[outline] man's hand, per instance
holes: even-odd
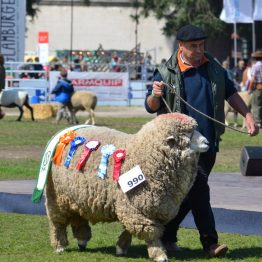
[[[152,93],[153,97],[156,96],[154,97],[158,97],[160,98],[163,94],[163,90],[164,86],[162,82],[156,81],[153,82],[153,86]]]
[[[259,128],[256,124],[252,114],[251,113],[247,113],[245,118],[246,120],[246,127],[248,132],[250,136],[254,136],[258,134],[259,132]]]

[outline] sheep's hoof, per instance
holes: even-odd
[[[127,248],[126,250],[117,245],[116,248],[116,256],[126,256],[127,252]]]
[[[84,252],[86,250],[86,246],[84,245],[79,245],[78,243],[79,250],[80,252]]]
[[[55,250],[57,251],[55,252],[59,254],[64,252],[65,250],[65,248],[63,247],[59,247]]]

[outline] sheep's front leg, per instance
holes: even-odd
[[[164,248],[162,243],[160,239],[156,239],[156,240],[147,241],[147,246],[149,258],[150,258],[157,262],[168,262],[168,257],[167,257],[165,248]]]
[[[68,244],[67,234],[66,229],[67,225],[66,224],[62,224],[55,222],[54,222],[51,220],[49,220],[50,239],[51,241],[52,246],[54,247],[56,252],[59,253],[63,252]]]
[[[126,255],[131,244],[132,239],[132,235],[126,230],[124,230],[119,237],[118,241],[116,245],[116,255],[120,256],[124,256]]]

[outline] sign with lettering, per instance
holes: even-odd
[[[25,0],[0,0],[0,51],[4,56],[6,62],[20,62],[24,61],[25,37],[25,27],[26,9]]]
[[[95,92],[98,98],[98,101],[123,101],[127,100],[129,83],[128,73],[124,72],[119,73],[111,72],[78,72],[68,71],[68,79],[71,80],[75,90],[77,91],[82,90],[89,90]],[[59,72],[55,71],[50,71],[49,77],[50,81],[50,90],[53,90],[58,80]]]

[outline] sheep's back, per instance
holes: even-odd
[[[90,108],[94,110],[96,106],[97,102],[97,97],[95,93],[90,91],[78,91],[74,93],[71,98],[71,102],[74,108],[76,108],[82,110],[88,109]]]
[[[123,149],[126,147],[126,143],[129,139],[130,135],[122,133],[122,132],[101,127],[89,127],[91,128],[76,130],[77,136],[82,136],[86,138],[86,141],[91,140],[99,140],[101,144],[98,150],[92,152],[83,169],[83,171],[76,170],[77,164],[84,150],[84,146],[82,145],[78,147],[71,161],[68,169],[63,165],[70,149],[70,145],[67,145],[63,152],[62,159],[62,165],[60,166],[53,164],[51,169],[50,178],[47,185],[47,198],[56,205],[67,214],[76,212],[87,218],[94,223],[100,221],[112,221],[116,220],[115,207],[115,202],[118,194],[123,194],[116,182],[112,180],[113,170],[113,160],[111,156],[109,159],[106,179],[102,179],[97,176],[98,168],[101,158],[101,146],[108,144],[114,144],[117,149]]]

